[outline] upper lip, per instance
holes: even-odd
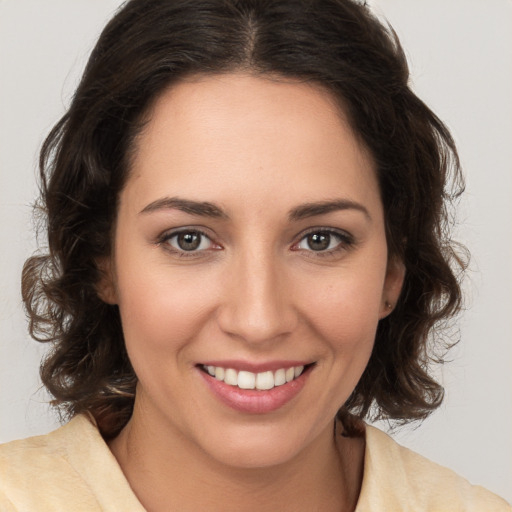
[[[209,360],[199,363],[203,366],[210,366],[221,367],[226,369],[230,368],[239,371],[248,371],[254,373],[259,373],[267,371],[276,371],[283,368],[285,369],[300,366],[305,366],[314,362],[310,360],[276,360],[256,363],[243,360]]]

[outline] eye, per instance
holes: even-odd
[[[352,237],[346,234],[331,230],[314,230],[316,231],[311,231],[301,238],[301,239],[294,247],[295,250],[305,250],[307,251],[331,253],[348,247],[353,243]]]
[[[208,236],[201,232],[196,230],[187,230],[166,235],[161,242],[165,242],[178,252],[197,252],[207,250],[213,248],[214,244]]]

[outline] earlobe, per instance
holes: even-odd
[[[111,305],[116,305],[118,302],[114,274],[110,258],[106,258],[98,262],[98,269],[100,277],[96,285],[98,297],[104,302]]]
[[[405,277],[405,272],[406,272],[404,263],[400,260],[396,258],[390,258],[388,265],[384,284],[380,314],[381,319],[389,315],[394,309],[400,295]]]

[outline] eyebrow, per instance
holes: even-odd
[[[199,216],[224,219],[229,219],[229,216],[218,206],[210,202],[189,200],[176,197],[165,197],[154,201],[149,204],[141,210],[140,214],[145,214],[157,211],[171,209],[177,209],[186,213]],[[362,212],[368,220],[372,220],[368,210],[361,204],[351,200],[343,199],[337,199],[335,200],[307,203],[298,206],[289,211],[289,220],[296,221],[311,217],[327,214],[334,211],[347,210],[354,210]]]
[[[165,197],[154,201],[147,205],[139,214],[146,214],[161,210],[173,209],[177,209],[186,213],[199,216],[215,218],[227,219],[228,215],[219,207],[212,203],[208,202],[202,202],[183,199],[175,197]]]
[[[362,212],[370,222],[372,219],[366,207],[359,203],[351,200],[343,199],[337,199],[335,200],[307,203],[293,208],[289,213],[290,220],[296,221],[311,217],[330,213],[331,212],[343,210],[354,210]]]

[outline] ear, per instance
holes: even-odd
[[[111,258],[104,258],[97,262],[97,265],[100,276],[100,278],[96,285],[97,294],[102,301],[111,305],[116,305],[118,302],[117,291],[115,283],[115,274]]]
[[[385,280],[383,290],[381,307],[379,315],[380,319],[387,317],[393,310],[399,298],[402,288],[405,276],[405,266],[401,260],[392,256],[388,261],[388,262]]]

